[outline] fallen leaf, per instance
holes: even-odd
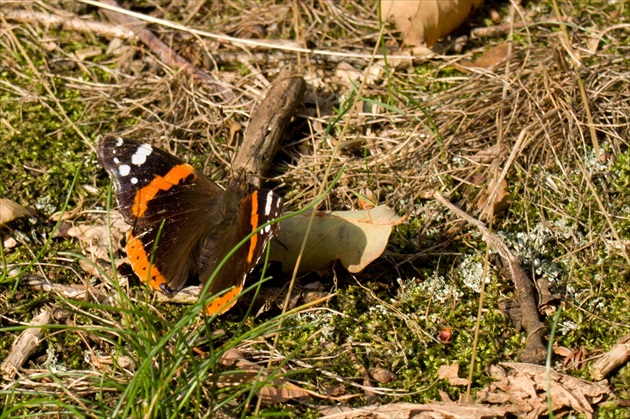
[[[232,145],[236,143],[236,137],[239,132],[242,136],[243,130],[242,125],[235,121],[230,121],[229,124],[229,136],[228,145]]]
[[[4,240],[2,245],[4,249],[10,249],[14,248],[18,244],[16,240],[12,237],[8,237],[5,239]]]
[[[374,194],[371,190],[367,188],[363,188],[357,196],[358,198],[358,206],[363,210],[369,210],[375,207],[376,200]]]
[[[468,385],[469,381],[470,380],[463,378],[458,377],[459,363],[455,363],[451,365],[442,365],[438,370],[438,379],[444,379],[448,380],[451,385],[456,386],[464,386]]]
[[[506,157],[509,153],[509,148],[503,143],[498,143],[491,146],[480,151],[474,155],[466,157],[476,162],[486,164],[491,163],[498,159]]]
[[[461,61],[456,65],[458,69],[462,69],[467,71],[467,68],[481,68],[491,70],[508,56],[509,46],[507,43],[502,43],[489,49],[476,59],[472,61],[464,60]]]
[[[380,256],[385,249],[393,226],[401,223],[405,220],[387,206],[382,205],[370,210],[327,212],[317,212],[308,237],[308,241],[300,262],[299,274],[312,272],[336,260],[340,260],[344,267],[350,272],[355,273],[364,269],[367,265]],[[300,214],[282,222],[278,237],[272,241],[271,248],[270,260],[282,262],[284,272],[289,273],[293,271],[301,248],[303,239],[309,224],[310,214]]]
[[[559,373],[553,370],[549,371],[549,383],[547,382],[548,374],[546,367],[534,364],[518,363],[501,363],[502,367],[496,366],[491,367],[491,374],[495,381],[486,388],[477,393],[477,401],[481,402],[502,404],[502,407],[513,408],[517,416],[527,418],[537,418],[542,415],[548,415],[548,395],[546,391],[550,390],[551,409],[556,414],[562,410],[568,408],[581,413],[588,418],[592,417],[593,410],[592,406],[602,401],[613,394],[607,386],[572,377],[568,375]],[[507,374],[503,367],[510,369]]]
[[[372,378],[376,381],[380,383],[389,383],[397,378],[396,374],[387,369],[379,367],[375,367],[369,371]]]
[[[84,199],[83,195],[79,195],[79,201],[76,207],[71,210],[67,210],[63,212],[56,212],[50,216],[51,221],[68,220],[72,219],[83,210]]]
[[[345,62],[338,63],[338,65],[334,73],[334,78],[341,84],[350,87],[355,84],[360,84],[364,77],[366,77],[366,83],[373,84],[377,81],[381,74],[383,68],[376,65],[371,66],[368,73],[366,73],[362,70],[357,69]]]
[[[14,201],[9,199],[0,199],[0,226],[1,226],[17,218],[25,216],[30,216],[31,212]]]
[[[383,16],[387,19],[393,18],[394,22],[403,35],[403,43],[410,46],[414,46],[422,44],[431,47],[435,42],[461,25],[477,6],[481,4],[483,0],[383,0],[381,4]]]
[[[241,371],[222,373],[217,383],[219,387],[249,383],[266,381],[268,378],[262,367],[246,359],[238,349],[233,348],[226,351],[221,360],[222,364],[228,366],[234,365]],[[297,399],[304,400],[309,400],[311,397],[309,393],[300,387],[289,382],[282,378],[273,378],[263,386],[258,395],[262,398],[262,403],[266,405],[286,402]]]
[[[105,216],[96,220],[95,224],[87,225],[81,225],[68,228],[65,233],[67,236],[76,238],[87,245],[87,249],[93,260],[103,259],[104,260],[109,260],[110,246],[110,235],[111,237],[111,243],[116,251],[124,234],[129,228],[118,211],[110,211],[110,226],[107,225],[107,220]]]
[[[507,209],[510,203],[507,181],[504,178],[496,189],[494,180],[490,182],[487,189],[479,198],[476,205],[477,209],[481,211],[481,218],[487,220],[492,213],[495,216]],[[488,206],[488,199],[492,197],[492,200]]]

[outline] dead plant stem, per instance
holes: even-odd
[[[605,158],[601,152],[590,107],[584,84],[579,72],[579,68],[581,63],[572,46],[566,29],[566,25],[560,25],[562,43],[571,58],[572,67],[574,72],[575,79],[579,89],[581,98],[586,116],[593,146],[597,158],[601,160]],[[561,20],[560,11],[556,0],[553,0],[553,4],[554,12],[558,20]]]

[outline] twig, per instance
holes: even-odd
[[[162,62],[168,66],[176,68],[180,68],[190,74],[196,79],[204,83],[209,87],[222,96],[226,101],[231,102],[235,100],[231,90],[225,87],[222,83],[212,76],[196,67],[186,59],[174,51],[159,39],[149,30],[145,28],[145,24],[135,17],[119,12],[103,9],[103,13],[111,20],[120,24],[126,27],[130,30],[157,55]],[[116,7],[120,7],[115,0],[103,0],[101,3]]]
[[[232,164],[237,183],[244,181],[259,189],[261,181],[260,177],[265,175],[272,163],[272,159],[278,148],[280,140],[285,128],[290,121],[303,97],[306,85],[304,79],[288,70],[280,73],[270,88],[267,95],[254,110],[244,136],[243,142]]]
[[[627,334],[620,338],[615,346],[594,363],[590,366],[589,370],[592,378],[595,380],[602,380],[613,370],[618,367],[627,362],[630,357],[630,334]]]
[[[482,234],[489,247],[496,251],[499,255],[503,264],[502,269],[503,273],[513,281],[516,291],[516,298],[521,308],[522,316],[522,324],[528,336],[526,347],[518,352],[522,362],[541,364],[545,361],[546,348],[543,342],[543,338],[545,331],[545,326],[539,319],[535,294],[535,288],[525,272],[507,246],[497,235],[493,233],[480,221],[472,217],[452,204],[436,191],[434,195],[436,199],[459,217],[476,226]]]
[[[28,278],[27,286],[36,289],[41,290],[47,293],[54,293],[64,297],[78,300],[91,301],[106,304],[111,297],[99,290],[89,286],[79,285],[62,285],[64,284],[51,283],[39,277],[33,275]]]
[[[11,351],[0,366],[0,371],[5,379],[10,380],[17,374],[18,370],[25,362],[28,358],[39,345],[41,341],[42,331],[42,327],[30,327],[23,331],[13,344]],[[43,308],[42,312],[33,318],[29,326],[42,326],[50,323],[52,316],[51,311]]]
[[[360,374],[363,382],[364,397],[367,402],[371,403],[375,401],[377,395],[371,389],[373,386],[372,380],[369,373],[367,369],[361,362],[351,348],[347,353],[355,367]]]
[[[480,27],[472,29],[470,33],[472,39],[484,37],[495,37],[503,35],[509,32],[513,29],[519,29],[527,25],[526,21],[512,24],[510,23],[506,23],[494,26],[484,27]]]
[[[11,10],[4,12],[0,12],[6,19],[26,23],[41,23],[45,25],[70,31],[93,33],[110,38],[114,38],[129,39],[135,37],[134,32],[125,28],[107,23],[81,19],[77,17],[65,16],[60,16],[42,12],[36,12],[25,10]]]
[[[119,7],[111,4],[109,0],[100,2],[92,0],[79,0],[80,2],[107,10],[120,11],[124,11],[126,15],[174,29],[183,31],[203,37],[217,40],[219,42],[231,44],[237,46],[247,46],[255,48],[278,50],[306,54],[310,56],[317,55],[336,57],[345,61],[348,59],[359,59],[365,61],[369,61],[386,59],[391,60],[408,60],[410,55],[387,55],[344,52],[315,49],[304,48],[296,46],[294,42],[280,41],[275,42],[270,40],[262,41],[251,39],[230,37],[230,36],[212,33],[192,28],[164,19],[157,18],[130,11],[125,11]],[[435,54],[432,58],[446,58],[448,57]],[[411,57],[424,62],[427,58],[419,57]]]

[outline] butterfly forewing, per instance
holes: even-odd
[[[99,142],[97,150],[99,163],[113,176],[117,201],[125,221],[131,226],[126,249],[135,273],[155,289],[170,295],[178,290],[192,277],[198,278],[202,283],[208,280],[220,262],[241,240],[266,222],[280,216],[282,211],[281,199],[271,191],[259,190],[243,198],[238,192],[224,191],[201,173],[175,156],[149,145],[113,136],[107,136]],[[278,225],[274,223],[255,235],[231,257],[227,264],[217,273],[210,287],[211,295],[230,289],[224,296],[210,303],[206,312],[213,314],[226,311],[234,302],[227,302],[239,293],[247,276],[259,261],[266,244],[278,231]]]

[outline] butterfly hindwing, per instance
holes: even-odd
[[[232,250],[242,240],[264,224],[282,215],[282,201],[274,192],[266,190],[258,190],[243,198],[238,207],[237,216],[231,229],[226,231],[221,242],[208,237],[203,247],[200,263],[202,278],[209,279],[216,268],[227,253],[224,249]],[[251,237],[245,244],[241,246],[216,274],[209,287],[208,295],[214,295],[233,286],[231,290],[224,294],[211,300],[205,311],[210,315],[227,311],[235,302],[235,298],[243,288],[245,280],[259,262],[269,240],[276,235],[279,230],[279,224],[275,223],[265,227]]]

